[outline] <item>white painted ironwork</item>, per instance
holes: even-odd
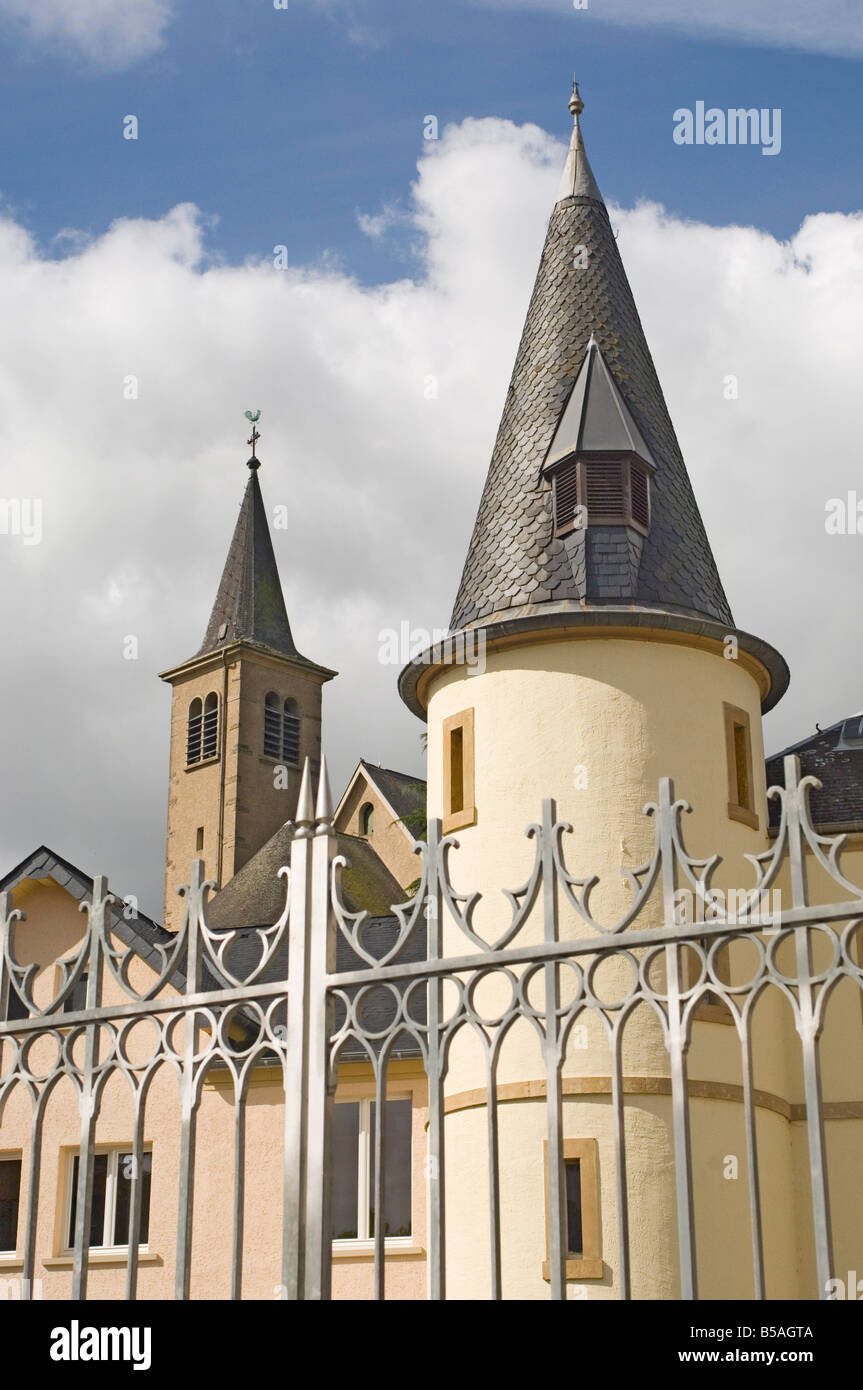
[[[687,1055],[698,1004],[720,1000],[732,1018],[740,1044],[755,1298],[764,1298],[765,1285],[751,1030],[754,1007],[766,986],[779,988],[792,1008],[802,1056],[818,1288],[826,1298],[833,1262],[819,1052],[827,1000],[841,979],[863,987],[853,943],[863,918],[863,891],[840,872],[842,841],[820,836],[810,821],[807,791],[818,783],[785,759],[786,788],[772,788],[782,813],[771,849],[750,858],[755,880],[735,914],[727,914],[710,894],[719,855],[697,860],[685,851],[680,816],[690,809],[665,778],[646,813],[654,819],[654,850],[646,864],[626,873],[632,900],[619,920],[603,923],[590,906],[597,879],[576,879],[565,866],[564,837],[570,830],[547,799],[539,822],[527,828],[536,856],[526,884],[504,895],[507,916],[490,942],[474,926],[479,897],[454,888],[448,858],[457,841],[430,821],[417,895],[394,909],[395,929],[386,945],[374,950],[368,914],[347,911],[340,892],[341,868],[325,766],[313,808],[310,765],[304,771],[286,881],[286,909],[274,925],[254,931],[215,931],[208,926],[204,861],[193,861],[181,930],[170,944],[156,945],[157,975],[143,992],[131,983],[136,950],[117,939],[107,881],[94,878],[84,938],[74,959],[59,962],[61,987],[47,1008],[32,997],[38,966],[18,964],[14,941],[22,916],[8,893],[0,895],[0,1138],[4,1105],[15,1087],[23,1087],[32,1104],[21,1284],[34,1288],[43,1124],[48,1099],[61,1078],[72,1079],[81,1111],[71,1296],[87,1297],[89,1225],[97,1122],[104,1088],[115,1073],[123,1074],[135,1099],[126,1297],[137,1297],[146,1102],[151,1081],[163,1065],[177,1072],[181,1103],[175,1297],[190,1297],[197,1115],[205,1078],[214,1065],[226,1069],[234,1085],[231,1297],[243,1296],[246,1101],[251,1073],[265,1059],[281,1066],[285,1092],[281,1294],[288,1299],[327,1299],[331,1288],[330,1139],[338,1058],[347,1046],[366,1055],[375,1081],[374,1296],[386,1295],[384,1199],[387,1070],[394,1051],[409,1037],[428,1077],[428,1292],[433,1300],[446,1297],[444,1087],[449,1050],[460,1029],[472,1029],[485,1051],[491,1297],[501,1298],[501,1151],[497,1070],[502,1042],[515,1020],[527,1019],[540,1038],[545,1063],[550,1297],[566,1297],[566,1227],[562,1070],[571,1029],[582,1015],[600,1020],[610,1049],[620,1297],[631,1296],[622,1041],[626,1021],[639,1004],[648,1004],[660,1020],[669,1060],[681,1294],[697,1298]],[[752,942],[758,963],[744,984],[731,984],[719,967],[722,949],[743,936]],[[631,987],[611,1004],[596,991],[597,969],[608,959],[623,959],[633,967]],[[493,972],[510,980],[512,1000],[493,1020],[475,1005],[478,986]],[[125,1042],[141,1018],[155,1021],[157,1038],[149,1057],[133,1063]],[[806,853],[838,890],[839,902],[809,903]],[[787,874],[791,896],[766,929],[757,913],[781,872]],[[33,1048],[46,1036],[56,1043],[57,1063],[46,1073],[33,1063]],[[827,932],[833,957],[827,969],[813,964],[813,935]],[[678,920],[681,889],[702,909],[696,922]],[[357,969],[336,970],[339,941],[361,962]],[[62,1011],[86,976],[86,1007]],[[698,961],[698,979],[683,978],[683,947]],[[121,991],[123,1002],[104,1002],[105,972]],[[794,969],[779,964],[778,953],[787,941],[794,943]],[[583,934],[561,936],[562,907]],[[241,1015],[245,1033],[238,1043],[230,1028]],[[388,1002],[386,1022],[367,1005]],[[577,982],[561,993],[561,969]],[[444,983],[452,985],[454,1002],[444,1002]]]

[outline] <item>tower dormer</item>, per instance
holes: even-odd
[[[173,689],[165,889],[165,926],[178,927],[182,906],[175,889],[186,881],[192,858],[203,857],[208,876],[222,888],[247,861],[295,813],[303,763],[308,756],[314,765],[320,761],[322,686],[337,673],[302,656],[293,641],[258,476],[257,431],[253,429],[250,474],[205,636],[195,656],[160,675]]]

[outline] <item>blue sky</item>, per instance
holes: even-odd
[[[536,124],[565,136],[570,69],[577,69],[587,106],[585,126],[605,195],[627,206],[647,196],[683,218],[751,223],[784,238],[813,210],[849,211],[860,206],[860,60],[708,36],[603,22],[600,0],[588,11],[500,6],[460,0],[372,0],[366,5],[293,0],[280,12],[263,0],[186,0],[163,29],[163,47],[115,72],[67,47],[21,41],[8,29],[0,112],[4,137],[0,193],[21,222],[36,234],[46,254],[62,255],[67,243],[53,240],[64,228],[100,235],[117,216],[159,217],[176,203],[190,201],[218,220],[207,239],[211,254],[236,262],[271,254],[274,244],[287,244],[291,262],[312,263],[328,252],[365,283],[400,275],[411,255],[410,240],[396,235],[373,244],[357,226],[357,212],[373,213],[383,204],[402,201],[422,145],[422,119],[433,112],[442,125],[482,114]],[[672,142],[673,110],[701,100],[707,105],[782,108],[782,155],[765,158],[757,148],[683,148]],[[121,139],[122,116],[137,114],[141,132],[136,142]],[[817,7],[829,32],[830,5]]]
[[[155,673],[186,660],[201,643],[246,479],[245,408],[262,408],[262,486],[267,507],[288,506],[290,527],[273,535],[295,639],[306,656],[341,672],[324,693],[324,740],[337,790],[361,757],[422,775],[420,724],[400,703],[381,634],[447,626],[571,129],[567,103],[574,68],[587,106],[582,125],[736,622],[777,646],[791,665],[792,687],[764,724],[770,753],[863,707],[861,661],[847,624],[863,582],[863,535],[825,533],[825,507],[861,485],[856,405],[863,345],[863,237],[859,104],[863,27],[857,0],[727,0],[718,9],[693,0],[590,0],[587,12],[564,0],[290,0],[287,11],[253,0],[0,0],[4,81],[0,90],[0,495],[44,504],[41,542],[0,536],[0,628],[16,666],[0,687],[0,721],[15,734],[4,749],[0,866],[14,864],[39,843],[139,894],[145,911],[161,913],[170,699]],[[782,153],[772,158],[751,147],[678,146],[672,139],[674,110],[701,102],[718,107],[782,108]],[[61,765],[44,733],[69,712]],[[438,117],[440,141],[422,140],[426,115]],[[288,246],[288,273],[273,268],[273,246]],[[139,140],[121,138],[127,114],[139,118]],[[739,379],[739,398],[724,394],[728,373]]]

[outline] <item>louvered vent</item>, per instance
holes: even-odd
[[[197,698],[190,703],[187,728],[187,765],[191,765],[200,761],[201,755],[201,741],[203,709],[201,699]]]
[[[202,758],[207,759],[216,756],[218,749],[218,697],[213,693],[208,694],[204,703],[204,711],[202,737]]]
[[[627,520],[625,491],[624,464],[622,460],[595,460],[585,462],[586,500],[588,511],[588,525],[595,519],[614,520]]]
[[[574,460],[562,466],[555,474],[554,483],[555,526],[557,535],[563,535],[574,527],[575,510],[578,503],[577,488],[578,466]]]
[[[631,464],[630,469],[631,503],[631,511],[634,521],[646,529],[649,523],[648,481],[646,473],[635,464]]]

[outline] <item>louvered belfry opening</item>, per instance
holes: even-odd
[[[573,530],[596,525],[619,525],[631,527],[642,534],[647,534],[650,519],[649,478],[647,465],[635,455],[595,457],[574,455],[560,463],[553,471],[554,513],[555,536],[564,536]]]

